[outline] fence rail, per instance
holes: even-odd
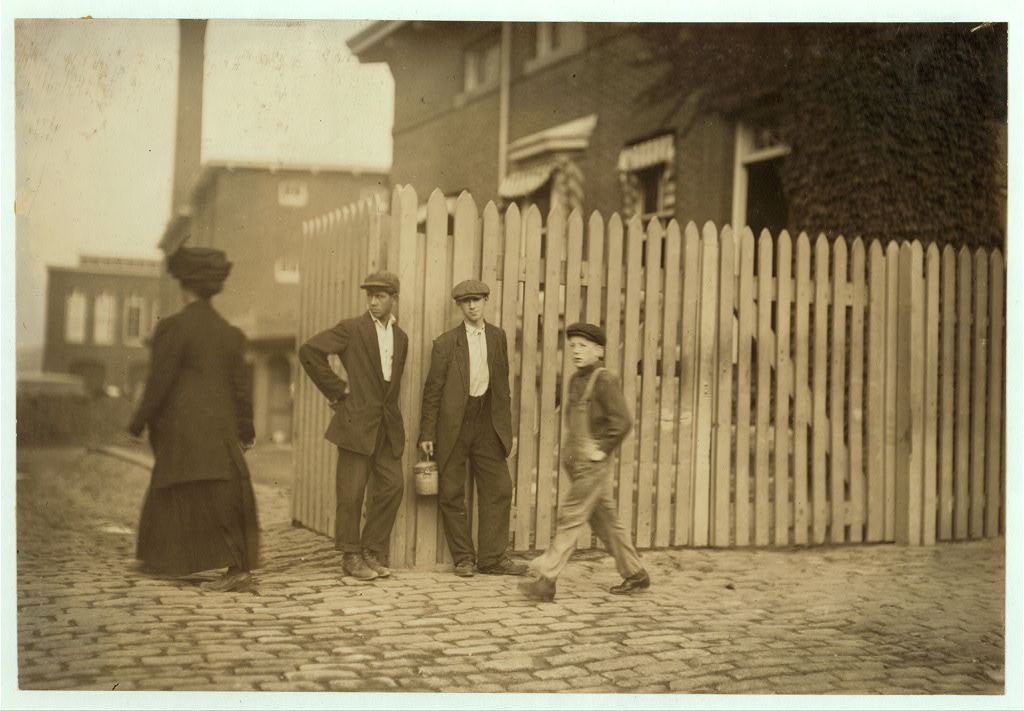
[[[1000,535],[1004,525],[1004,266],[1001,252],[854,239],[760,234],[707,225],[631,221],[553,209],[545,222],[535,206],[522,215],[514,204],[502,214],[489,202],[481,214],[468,192],[458,197],[450,236],[447,205],[439,190],[429,197],[425,226],[417,226],[417,194],[409,187],[394,189],[389,213],[375,200],[348,207],[305,223],[298,342],[365,308],[358,281],[368,271],[387,267],[402,279],[397,318],[411,339],[400,399],[409,438],[404,461],[408,470],[415,460],[421,395],[433,338],[459,322],[449,288],[464,278],[481,278],[493,288],[486,318],[505,329],[511,361],[513,424],[519,448],[508,461],[515,485],[511,539],[516,550],[543,549],[551,539],[565,479],[557,464],[563,420],[559,406],[573,368],[563,348],[563,325],[581,319],[603,324],[608,332],[607,366],[619,373],[636,422],[613,463],[619,513],[640,547],[780,545],[893,541],[912,545]],[[292,518],[325,534],[334,530],[334,450],[322,437],[330,410],[307,378],[299,378],[295,423],[296,481]],[[393,565],[431,565],[449,560],[434,498],[417,497],[409,480],[390,545]],[[589,529],[581,534],[581,547],[593,544]]]

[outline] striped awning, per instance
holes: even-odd
[[[618,167],[619,172],[634,172],[661,163],[670,163],[674,161],[675,138],[673,134],[665,134],[624,148],[619,154]]]
[[[501,183],[499,187],[499,195],[504,198],[518,198],[529,194],[540,188],[550,179],[552,171],[556,167],[554,162],[510,173]]]

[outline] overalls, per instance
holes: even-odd
[[[547,550],[529,565],[543,578],[554,580],[559,576],[577,545],[580,530],[587,521],[615,559],[619,573],[624,579],[640,572],[643,568],[629,534],[618,519],[614,501],[611,494],[611,457],[598,462],[591,460],[591,455],[598,447],[590,432],[588,407],[597,378],[604,368],[595,368],[578,402],[569,401],[568,430],[562,458],[570,480],[569,492],[558,513],[557,531]]]

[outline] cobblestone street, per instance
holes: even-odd
[[[582,554],[570,564],[554,603],[536,604],[519,598],[513,578],[482,576],[461,580],[447,571],[397,571],[391,579],[365,585],[340,576],[340,557],[326,537],[276,522],[264,531],[264,566],[257,574],[259,593],[203,594],[193,581],[147,579],[132,569],[133,538],[111,535],[111,546],[92,554],[72,549],[62,557],[21,554],[18,560],[18,618],[19,682],[22,689],[332,690],[349,691],[856,693],[1000,694],[1003,688],[1003,540],[914,548],[867,546],[790,551],[692,550],[650,552],[643,556],[655,583],[648,592],[624,598],[606,592],[618,579],[610,559],[599,553]]]

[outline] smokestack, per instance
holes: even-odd
[[[202,127],[202,108],[205,35],[207,20],[179,20],[179,71],[174,172],[172,203],[172,219],[188,206],[188,193],[199,173]]]

